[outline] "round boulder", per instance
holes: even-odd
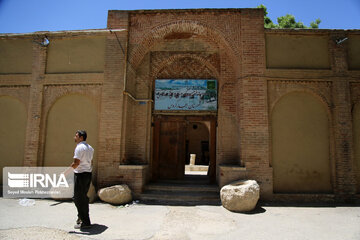
[[[121,184],[123,185],[116,185],[109,187],[100,189],[98,192],[98,195],[101,200],[108,203],[116,205],[119,205],[128,203],[132,201],[132,196],[130,188],[125,184]]]
[[[224,208],[234,212],[246,212],[251,211],[255,208],[257,203],[260,196],[260,188],[255,180],[241,180],[232,183],[223,187],[220,192],[221,201]]]

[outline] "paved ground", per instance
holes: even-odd
[[[37,200],[33,206],[19,206],[19,200],[0,198],[0,239],[135,239],[152,239],[172,240],[203,239],[210,240],[235,239],[253,239],[280,240],[284,239],[299,240],[313,239],[320,240],[360,240],[360,206],[326,207],[294,207],[262,206],[257,208],[255,212],[248,214],[232,213],[220,206],[162,206],[138,204],[131,204],[126,207],[122,206],[114,206],[99,202],[90,205],[91,220],[94,225],[92,229],[84,232],[72,229],[76,218],[76,209],[72,202],[58,202],[50,200]]]

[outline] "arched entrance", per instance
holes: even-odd
[[[216,145],[215,141],[216,137],[217,101],[217,80],[213,79],[157,79],[154,84],[153,133],[153,150],[152,173],[152,180],[179,180],[184,179],[185,171],[185,165],[190,163],[190,154],[196,157],[192,167],[197,164],[206,164],[208,168],[206,174],[211,182],[216,182]]]
[[[197,154],[194,165],[208,165],[207,175],[211,183],[216,181],[216,115],[210,115],[197,116],[193,115],[154,115],[153,153],[152,176],[152,180],[165,179],[180,180],[184,178],[185,172],[185,165],[190,164],[190,154]]]
[[[160,113],[155,109],[154,104],[126,104],[127,113],[126,120],[130,122],[133,129],[131,136],[127,137],[124,158],[139,162],[148,162],[150,166],[150,180],[165,179],[180,179],[184,177],[185,164],[190,154],[187,150],[186,130],[188,125],[198,122],[209,125],[208,139],[203,141],[204,152],[208,151],[209,171],[209,176],[212,182],[216,182],[216,166],[215,159],[222,163],[228,162],[238,158],[238,144],[228,144],[229,141],[237,142],[238,126],[235,113],[236,105],[236,76],[239,68],[233,68],[233,64],[237,62],[234,48],[214,26],[201,23],[195,16],[187,21],[173,19],[163,25],[154,25],[150,28],[132,27],[133,31],[143,36],[140,42],[130,36],[128,57],[126,89],[139,99],[154,100],[156,106],[156,97],[155,86],[157,80],[185,80],[195,81],[205,79],[212,80],[216,79],[217,88],[216,99],[220,107],[209,110],[197,110],[192,103],[190,109],[162,109]],[[219,152],[216,157],[216,146],[215,142],[217,129],[217,115],[220,121],[219,128]],[[189,96],[172,94],[169,103],[176,105],[177,99]],[[187,120],[193,117],[210,117],[210,119],[198,120]],[[151,130],[147,131],[143,126],[150,126],[151,121]],[[190,106],[182,104],[177,106],[186,108]],[[142,19],[140,15],[131,20]],[[163,94],[168,94],[167,89],[163,89]],[[204,157],[208,153],[203,153],[200,159]],[[210,102],[211,98],[204,100]],[[184,19],[179,14],[179,19]],[[199,94],[195,94],[195,100]],[[227,66],[225,69],[220,66]]]
[[[175,14],[164,22],[161,16],[153,15],[151,23],[140,14],[131,17],[131,22],[140,24],[130,24],[129,46],[125,88],[138,99],[140,104],[126,103],[126,120],[134,129],[124,141],[126,145],[124,158],[133,158],[135,162],[142,162],[141,158],[150,165],[150,180],[156,183],[149,183],[145,190],[150,198],[159,198],[164,199],[168,192],[174,193],[174,189],[179,190],[179,184],[186,183],[181,189],[186,193],[190,191],[201,192],[210,187],[196,188],[188,188],[192,183],[208,185],[208,181],[201,181],[198,175],[194,181],[185,175],[185,167],[190,155],[193,141],[201,141],[194,144],[202,146],[194,165],[205,163],[208,154],[209,169],[205,177],[210,178],[211,182],[216,183],[216,161],[223,163],[238,159],[238,123],[236,118],[237,80],[238,73],[242,70],[237,66],[241,60],[237,55],[237,47],[219,30],[223,27],[216,21],[210,23],[192,12],[190,15]],[[216,79],[216,100],[212,101],[212,96],[208,99],[204,97],[204,101],[211,102],[216,102],[220,106],[213,109],[202,110],[196,109],[197,105],[190,99],[188,105],[176,103],[178,99],[190,97],[189,93],[169,95],[168,89],[163,88],[163,96],[169,96],[168,100],[170,109],[164,108],[156,110],[156,101],[158,96],[155,91],[157,80],[186,80],[195,81]],[[186,131],[194,125],[208,126],[207,139],[201,140],[188,137],[192,134]],[[193,100],[201,96],[196,88],[188,88],[194,93]],[[217,201],[219,196],[217,186],[213,185],[213,192]],[[176,186],[168,189],[163,186],[174,181]],[[139,100],[142,99],[155,102],[146,105]],[[156,197],[152,196],[155,192],[159,193]],[[217,119],[220,126],[217,130]],[[197,200],[205,198],[201,195]],[[216,139],[217,134],[222,137]],[[178,193],[176,199],[182,195]],[[148,130],[143,126],[149,126]]]

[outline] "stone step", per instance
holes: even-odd
[[[218,193],[208,192],[190,192],[168,191],[146,191],[139,196],[139,200],[143,203],[157,204],[176,205],[221,205],[220,197]]]
[[[156,204],[175,205],[221,205],[219,190],[218,186],[214,184],[209,184],[209,179],[205,176],[187,176],[182,180],[162,180],[146,185],[143,193],[139,195],[139,200],[144,203]]]
[[[157,183],[165,183],[177,185],[182,184],[186,184],[201,185],[205,185],[210,184],[210,182],[208,176],[204,175],[185,175],[183,179],[179,180],[158,180]]]
[[[177,183],[173,184],[169,183],[155,183],[145,186],[145,191],[159,191],[180,192],[212,192],[219,193],[219,188],[217,185],[197,184],[181,184]]]

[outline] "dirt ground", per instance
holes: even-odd
[[[321,207],[301,206],[280,206],[260,205],[252,212],[247,214],[230,212],[221,206],[182,206],[148,205],[140,203],[135,203],[124,206],[115,206],[100,202],[95,203],[90,205],[90,215],[93,227],[84,231],[77,230],[73,228],[76,218],[76,208],[72,202],[59,202],[51,200],[35,200],[34,206],[21,206],[18,199],[8,199],[0,198],[0,239],[112,239],[143,240],[147,239],[156,240],[181,240],[204,239],[209,240],[236,239],[274,239],[278,240],[285,239],[300,240],[313,239],[336,240],[340,239],[353,240],[360,240],[360,206],[325,206]]]

